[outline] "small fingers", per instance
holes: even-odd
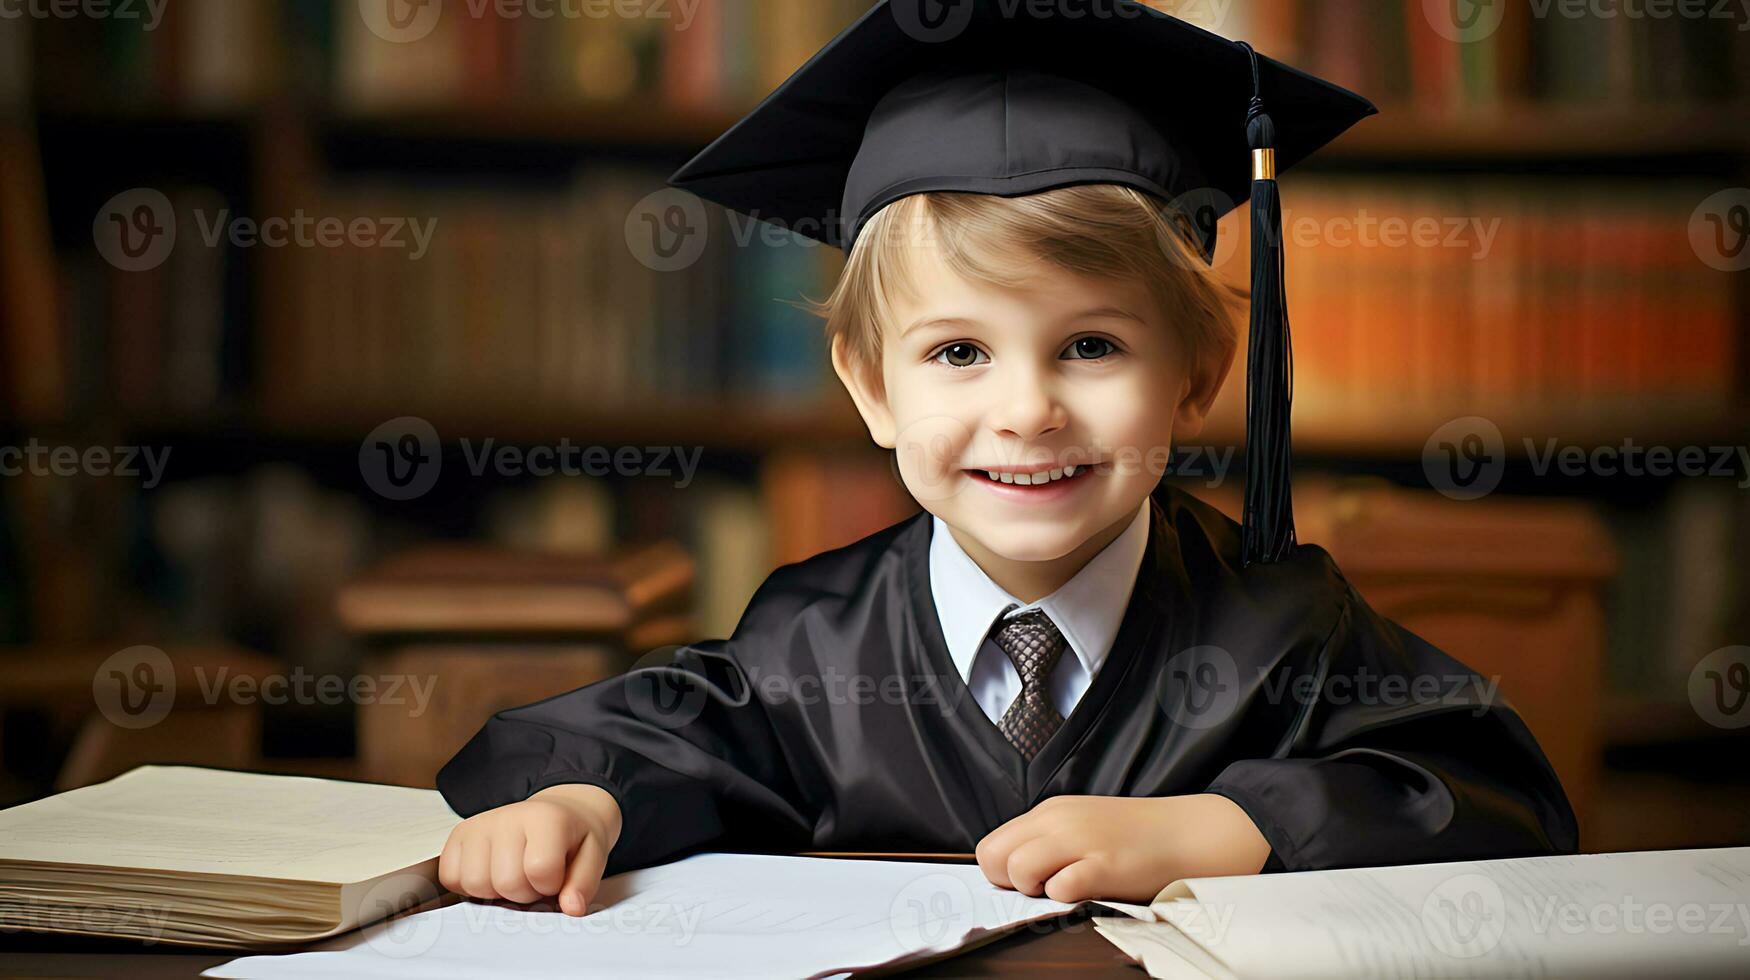
[[[1045,896],[1059,902],[1074,903],[1101,897],[1102,868],[1095,858],[1083,858],[1068,865],[1049,877],[1043,885]]]
[[[441,886],[449,891],[461,892],[460,870],[462,851],[461,835],[453,829],[440,855],[438,867],[438,877]]]
[[[526,840],[521,824],[512,823],[497,832],[493,837],[490,876],[492,885],[498,896],[513,902],[526,903],[535,901],[541,897],[529,882],[524,872],[524,855]]]
[[[607,856],[601,840],[594,834],[588,834],[582,841],[571,861],[560,894],[560,909],[568,915],[581,916],[587,913],[589,904],[599,887]]]
[[[565,826],[558,820],[531,820],[524,827],[526,842],[523,854],[523,871],[528,884],[541,896],[551,896],[559,893],[565,878],[571,842],[567,840]]]
[[[1044,882],[1084,856],[1078,846],[1062,833],[1036,837],[1015,848],[1009,856],[1006,872],[1011,887],[1024,894],[1035,896],[1044,895]]]

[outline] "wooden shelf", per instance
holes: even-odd
[[[362,131],[376,137],[456,142],[495,141],[573,145],[637,145],[703,147],[735,123],[740,115],[731,112],[643,106],[593,105],[574,103],[516,103],[504,106],[478,105],[339,110],[324,112],[316,120],[322,127],[340,131]]]
[[[1382,106],[1380,115],[1366,120],[1319,152],[1315,162],[1337,162],[1461,160],[1534,160],[1750,153],[1750,105],[1639,107],[1523,104],[1445,113],[1415,105]]]
[[[1383,162],[1520,161],[1750,154],[1750,104],[1642,106],[1525,104],[1446,111],[1414,104],[1382,106],[1380,115],[1363,121],[1309,161],[1319,166]],[[304,118],[315,128],[388,138],[456,142],[504,142],[559,145],[703,147],[735,123],[743,113],[737,110],[554,101],[514,101],[509,104],[390,105],[359,108],[319,103],[262,105],[216,110],[173,105],[97,106],[46,105],[39,110],[44,119],[100,125],[230,124]]]
[[[387,407],[375,412],[355,408],[269,413],[261,422],[261,430],[276,437],[331,442],[358,442],[383,422],[401,415],[415,415],[431,423],[446,444],[459,439],[481,440],[491,438],[505,444],[548,444],[564,438],[574,442],[610,445],[700,445],[714,450],[761,451],[791,446],[854,444],[868,440],[868,433],[846,396],[819,398],[791,403],[763,403],[758,406],[732,402],[686,406],[635,405],[609,409],[466,410],[433,413]]]
[[[1635,447],[1737,445],[1750,437],[1750,398],[1741,398],[1735,407],[1723,408],[1669,406],[1650,412],[1641,404],[1625,400],[1625,408],[1582,413],[1555,407],[1533,408],[1508,406],[1497,411],[1479,400],[1468,409],[1457,407],[1391,410],[1388,406],[1367,411],[1321,411],[1297,403],[1293,423],[1295,453],[1334,458],[1418,460],[1433,432],[1454,418],[1475,415],[1490,419],[1501,432],[1506,455],[1511,459],[1525,459],[1525,440],[1530,439],[1542,451],[1543,443],[1554,437],[1559,447],[1621,447],[1628,438]],[[1196,444],[1241,445],[1244,441],[1243,407],[1217,412]]]

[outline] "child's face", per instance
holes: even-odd
[[[863,383],[836,350],[833,358],[878,444],[896,449],[901,476],[919,504],[993,553],[1015,561],[1047,561],[1062,557],[1121,519],[1128,519],[1161,479],[1175,434],[1193,437],[1200,429],[1216,384],[1194,385],[1174,325],[1162,322],[1156,303],[1142,284],[1081,277],[1041,261],[1019,289],[963,278],[926,253],[913,263],[916,293],[892,297],[894,317],[883,338],[882,393]],[[1077,466],[1074,476],[1037,486],[992,482],[987,471],[1066,471]]]

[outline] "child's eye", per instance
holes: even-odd
[[[1119,350],[1111,341],[1104,338],[1090,336],[1081,338],[1071,344],[1063,356],[1066,359],[1098,359]]]
[[[948,345],[940,350],[931,360],[956,368],[970,367],[979,362],[975,358],[983,356],[983,352],[973,344],[962,342]]]

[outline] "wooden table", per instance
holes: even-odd
[[[1117,980],[1146,980],[1146,975],[1096,932],[1087,914],[1079,914],[1026,927],[983,946],[902,974],[909,978],[1041,977],[1054,978],[1113,978]],[[239,954],[160,945],[151,947],[139,943],[17,933],[0,933],[0,977],[71,977],[188,978],[235,958]],[[515,977],[509,970],[502,976]]]

